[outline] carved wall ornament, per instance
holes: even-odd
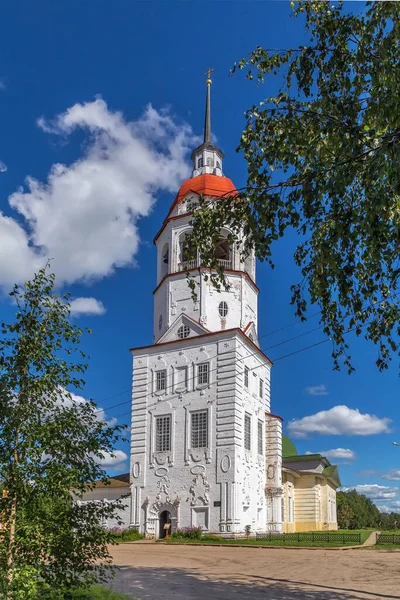
[[[167,467],[158,467],[154,473],[157,477],[164,477],[168,474],[169,470]]]
[[[190,469],[190,473],[194,475],[196,475],[201,474],[205,472],[206,468],[204,465],[195,465]]]
[[[132,470],[132,475],[135,479],[139,477],[141,472],[141,466],[139,462],[135,462],[133,465]]]
[[[231,459],[229,455],[225,455],[221,458],[220,465],[221,470],[223,473],[227,473],[231,467]]]
[[[271,480],[275,478],[276,467],[272,464],[269,464],[267,470],[267,479]]]
[[[207,479],[205,468],[202,472],[198,471],[195,475],[192,481],[192,484],[189,490],[191,496],[191,500],[190,502],[192,506],[197,505],[200,501],[204,505],[209,505],[209,498],[210,486]],[[201,465],[197,465],[191,469],[200,468]]]
[[[189,451],[189,455],[192,461],[194,462],[198,462],[202,461],[205,457],[205,451],[204,449],[194,450],[190,449]],[[203,465],[198,465],[201,466]]]
[[[283,489],[280,487],[271,487],[265,486],[265,493],[266,497],[271,498],[275,497],[280,496],[283,494]]]

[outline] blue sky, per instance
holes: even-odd
[[[244,123],[244,110],[276,90],[278,83],[270,80],[261,90],[238,75],[230,79],[229,67],[259,44],[274,49],[306,42],[302,21],[291,18],[289,2],[167,1],[82,3],[74,0],[54,3],[47,0],[39,4],[15,2],[4,7],[0,27],[0,274],[2,317],[12,319],[12,309],[5,296],[13,281],[23,278],[37,263],[38,244],[49,248],[56,271],[77,300],[74,309],[104,314],[75,314],[76,321],[94,330],[83,344],[91,357],[84,396],[97,400],[109,416],[128,423],[131,359],[127,348],[152,343],[152,292],[155,286],[155,251],[152,241],[181,182],[189,174],[188,152],[202,133],[205,88],[203,72],[213,66],[212,111],[213,132],[225,154],[224,171],[240,187],[246,183],[246,167],[242,156],[235,152]],[[361,340],[351,340],[356,373],[333,372],[329,342],[276,361],[272,376],[272,411],[282,416],[296,442],[299,453],[345,449],[356,455],[331,461],[339,463],[343,486],[359,486],[386,507],[400,501],[400,451],[390,443],[400,437],[398,429],[399,397],[398,365],[396,359],[388,372],[379,373],[375,366],[376,350]],[[258,265],[260,344],[273,360],[324,339],[318,331],[273,347],[318,326],[318,316],[281,330],[295,321],[290,303],[290,285],[299,278],[291,257],[296,239],[292,236],[274,246],[275,270]],[[361,10],[361,3],[348,3],[346,10]]]

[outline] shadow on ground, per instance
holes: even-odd
[[[112,585],[114,589],[130,594],[139,600],[230,600],[234,599],[247,600],[351,600],[355,599],[398,600],[400,596],[382,593],[370,592],[354,589],[337,589],[332,587],[282,579],[274,579],[262,576],[256,576],[248,577],[239,573],[229,580],[220,579],[216,580],[203,576],[198,572],[182,569],[144,568],[122,567],[117,568],[115,578]]]

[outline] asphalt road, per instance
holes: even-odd
[[[113,585],[115,589],[130,594],[140,600],[233,600],[351,600],[355,599],[384,600],[400,599],[400,554],[370,550],[281,549],[254,549],[221,547],[170,546],[158,544],[122,544],[111,550],[118,569]]]

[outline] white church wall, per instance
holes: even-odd
[[[265,407],[270,404],[265,391],[263,399],[255,393],[243,390],[243,364],[254,365],[253,347],[234,332],[221,333],[205,338],[188,338],[182,343],[149,348],[146,354],[138,352],[134,360],[131,469],[133,480],[132,524],[151,535],[158,536],[158,517],[163,508],[171,513],[173,527],[201,524],[210,531],[228,534],[244,531],[245,525],[264,530],[264,484],[265,474],[264,455],[258,455],[258,421],[264,422]],[[208,448],[193,449],[190,439],[190,425],[193,412],[206,410],[208,417]],[[157,418],[164,416],[170,419],[172,444],[169,451],[157,451],[155,444],[155,426]],[[209,363],[209,384],[199,385],[196,374],[198,363]],[[246,413],[251,419],[251,450],[244,449],[243,426]],[[154,381],[157,371],[166,370],[166,389],[162,393],[155,390]],[[186,385],[177,385],[176,373],[187,368]],[[269,369],[264,358],[265,362],[261,370],[266,382]]]

